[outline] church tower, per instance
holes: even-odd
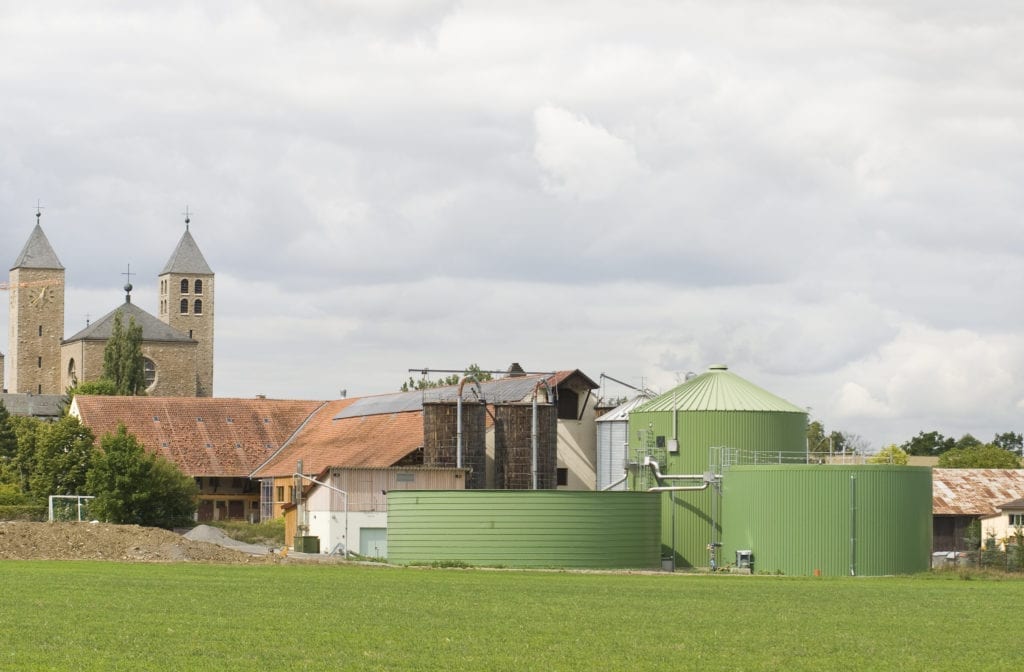
[[[190,233],[189,228],[190,219],[186,216],[186,230],[173,253],[159,276],[159,318],[168,325],[188,335],[198,343],[196,354],[196,396],[208,397],[213,395],[214,329],[214,275]]]
[[[28,240],[12,266],[9,276],[9,350],[7,364],[10,374],[9,391],[15,393],[48,394],[61,394],[60,350],[64,327],[65,271],[39,224],[40,213],[36,212],[37,222]]]

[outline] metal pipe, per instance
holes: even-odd
[[[708,475],[713,472],[709,472],[702,474],[661,474],[658,462],[649,456],[645,456],[644,463],[645,466],[650,466],[655,477],[659,482],[663,480],[708,480]],[[722,478],[717,474],[713,474],[713,478]]]
[[[694,486],[659,486],[650,488],[645,492],[669,492],[692,491],[698,491],[707,489],[711,482],[705,482],[700,485]]]
[[[344,557],[347,561],[349,555],[348,532],[348,493],[341,489],[315,479],[296,472],[293,476],[302,479],[306,480],[339,493],[343,495],[344,499],[344,524],[345,534]]]
[[[606,491],[610,490],[626,481],[628,477],[628,474],[624,474],[621,478],[616,481],[609,484],[602,488],[601,487],[601,491]]]
[[[849,492],[850,502],[850,576],[856,576],[856,475],[851,473],[850,480],[850,490]]]
[[[532,490],[538,490],[538,415],[537,398],[539,389],[542,384],[546,390],[546,398],[550,403],[551,397],[551,390],[550,386],[545,379],[541,379],[535,386],[532,395],[531,451]]]

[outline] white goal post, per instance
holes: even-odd
[[[55,522],[54,507],[54,500],[75,500],[75,506],[77,514],[77,521],[82,522],[83,505],[83,501],[94,499],[94,496],[71,495],[50,495],[48,498],[48,518],[49,522]]]

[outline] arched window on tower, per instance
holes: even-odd
[[[156,378],[156,366],[154,361],[146,357],[143,358],[144,381],[147,391],[154,386]]]
[[[198,295],[203,293],[203,283],[201,279],[196,279],[193,284],[194,293]]]
[[[71,386],[76,386],[78,381],[76,371],[75,360],[71,358],[68,364],[67,375]]]
[[[202,300],[196,299],[194,302],[194,308],[193,312],[197,315],[202,315]]]
[[[189,291],[189,283],[187,279],[182,279],[180,283],[180,292],[183,294],[187,294]]]
[[[187,299],[181,299],[180,304],[180,314],[188,314],[189,303]]]

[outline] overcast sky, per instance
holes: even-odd
[[[191,231],[216,275],[216,395],[323,399],[395,391],[412,367],[504,369],[515,360],[531,371],[577,368],[665,392],[687,373],[718,364],[802,407],[831,429],[860,434],[874,449],[932,428],[953,436],[1024,430],[1022,287],[1024,283],[1024,12],[1018,2],[886,1],[447,2],[422,0],[30,3],[0,0],[0,249],[11,264],[31,231],[39,199],[44,230],[67,270],[66,336],[119,305],[127,264],[136,274],[134,302],[155,314],[157,276],[184,230],[184,207],[193,211]],[[604,394],[618,396],[630,390],[608,383]]]

